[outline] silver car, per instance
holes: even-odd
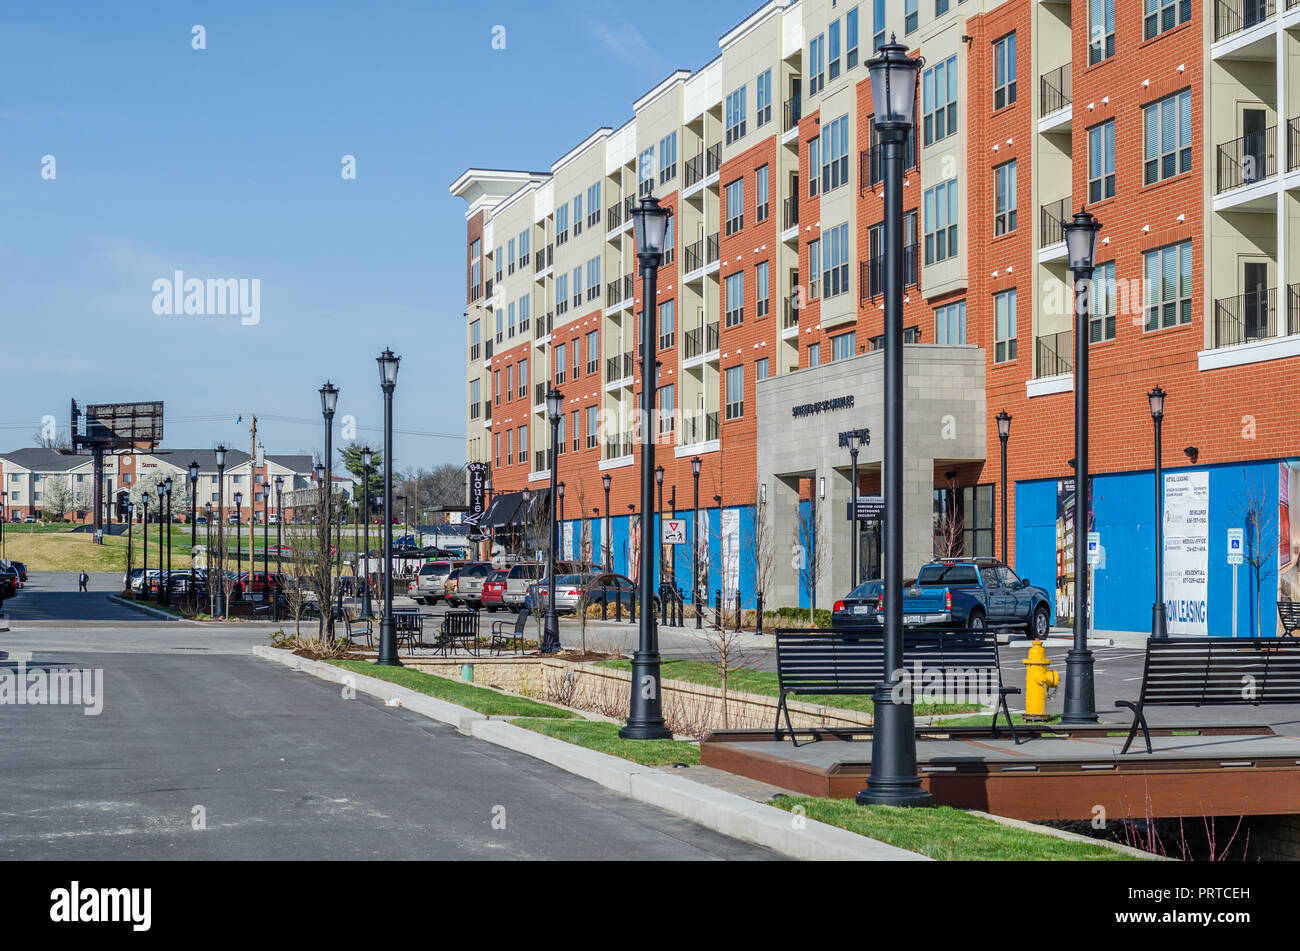
[[[417,603],[435,605],[446,596],[444,587],[448,577],[454,569],[460,567],[463,562],[446,560],[427,562],[421,566],[415,580],[414,586],[409,593]]]
[[[448,599],[452,605],[461,605],[477,608],[481,606],[482,585],[493,570],[491,562],[474,562],[462,566],[459,572],[455,591],[450,593]]]

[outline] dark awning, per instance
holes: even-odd
[[[530,500],[526,502],[523,492],[504,493],[496,495],[478,524],[484,530],[526,525],[540,506],[544,507],[549,497],[549,488],[530,490]]]

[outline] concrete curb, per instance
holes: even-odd
[[[109,595],[107,600],[136,610],[157,619],[180,623],[182,619],[163,611],[143,605],[133,601],[128,600],[116,595]]]
[[[1003,825],[1054,837],[1063,840],[1107,848],[1118,853],[1152,861],[1179,861],[1172,858],[1158,855],[1118,843],[1094,838],[1054,827],[968,809],[971,815],[978,815]]]
[[[930,861],[926,857],[804,817],[799,829],[790,813],[678,776],[559,740],[393,684],[320,662],[301,658],[285,650],[259,645],[252,647],[253,655],[338,684],[351,677],[357,691],[383,699],[399,698],[405,708],[456,727],[478,739],[536,758],[643,803],[651,804],[730,837],[761,845],[796,859],[842,861]]]

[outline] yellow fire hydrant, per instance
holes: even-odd
[[[1041,641],[1035,640],[1032,645],[1028,655],[1023,662],[1026,666],[1026,675],[1025,698],[1026,710],[1024,716],[1027,721],[1045,721],[1049,719],[1046,710],[1046,702],[1049,689],[1054,693],[1060,682],[1060,674],[1050,669],[1050,662]]]

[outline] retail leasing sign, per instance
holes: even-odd
[[[1164,587],[1167,627],[1170,634],[1207,635],[1207,609],[1209,537],[1208,533],[1209,473],[1202,472],[1178,472],[1165,474],[1164,535]]]

